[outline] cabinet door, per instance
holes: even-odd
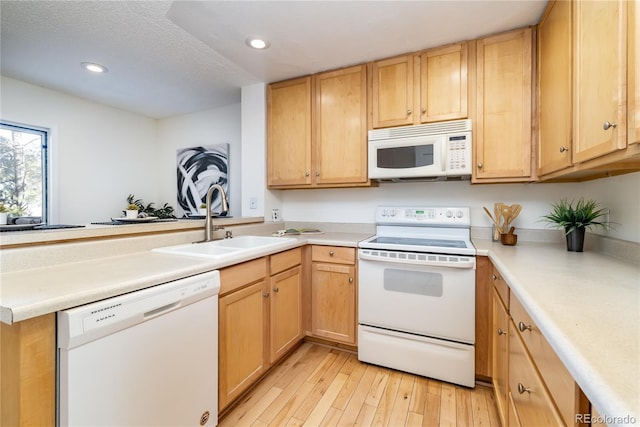
[[[0,370],[2,381],[0,403],[0,426],[56,426],[56,316],[54,312],[12,324],[0,323]]]
[[[264,280],[229,294],[219,299],[219,410],[224,408],[259,378],[266,370],[268,366],[267,347],[268,321],[268,300],[264,295],[266,291],[266,283]]]
[[[564,425],[564,422],[558,413],[551,398],[548,393],[516,330],[514,324],[510,321],[509,342],[509,388],[516,414],[519,424],[524,427],[531,426],[539,426]]]
[[[538,112],[539,122],[538,145],[538,174],[542,175],[569,167],[572,163],[571,154],[572,140],[572,110],[571,17],[572,3],[568,1],[556,1],[550,3],[538,27]]]
[[[627,2],[623,0],[614,1],[579,1],[574,3],[574,22],[575,26],[574,49],[575,66],[574,95],[574,141],[573,162],[577,163],[604,155],[626,147],[626,12]]]
[[[317,336],[350,344],[355,344],[356,318],[355,314],[356,296],[355,271],[354,266],[322,263],[313,263],[312,268],[312,333]]]
[[[468,93],[467,89],[468,47],[466,43],[461,43],[450,46],[430,50],[421,54],[420,59],[421,80],[420,91],[420,117],[422,123],[465,118],[467,117],[467,103]]]
[[[269,85],[267,89],[267,124],[268,128],[267,143],[267,180],[269,186],[298,185],[311,185],[311,101],[312,97],[311,88],[311,77],[302,78]]]
[[[315,91],[316,110],[314,114],[316,134],[313,178],[316,184],[332,184],[363,183],[367,181],[367,130],[366,65],[361,65],[331,72],[323,73],[315,77]]]
[[[531,28],[519,30],[483,39],[477,40],[477,117],[474,135],[476,167],[474,169],[474,181],[483,182],[497,181],[506,182],[529,181],[531,174],[531,152],[532,130],[531,126],[532,78],[532,51]]]
[[[637,0],[628,3],[628,39],[629,43],[628,50],[628,106],[627,110],[628,124],[628,144],[636,144],[640,143],[640,67],[637,65],[640,60],[640,28],[637,27],[640,20],[640,7]]]
[[[494,289],[492,293],[493,319],[493,326],[492,330],[493,336],[493,351],[492,368],[493,376],[492,380],[494,387],[499,415],[501,419],[502,425],[507,425],[508,411],[508,373],[509,333],[508,335],[510,321],[508,313],[502,302],[498,292]]]
[[[301,267],[299,266],[293,268],[272,276],[270,280],[270,337],[271,341],[270,362],[275,362],[297,343],[303,337],[302,317],[301,272]]]
[[[411,55],[374,62],[372,69],[373,88],[372,92],[373,112],[373,128],[380,128],[413,124],[413,105],[414,61]]]

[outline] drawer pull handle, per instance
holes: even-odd
[[[507,334],[506,333],[506,332],[500,328],[498,328],[497,331],[497,333],[499,336]]]
[[[334,254],[334,251],[329,251],[329,255],[332,256],[334,256],[335,252]]]
[[[493,273],[492,278],[494,281],[497,280],[497,276],[494,274]]]
[[[525,392],[530,393],[532,393],[531,392],[530,388],[524,386],[523,384],[519,383],[518,384],[518,390],[519,394],[524,394]]]
[[[607,121],[603,123],[603,128],[605,131],[611,129],[609,128],[614,128],[614,130],[617,126],[617,124],[615,123],[610,123],[609,121]]]
[[[349,277],[349,281],[348,279],[349,283],[353,283],[353,277]]]
[[[275,293],[279,292],[279,288],[277,287],[275,288],[273,288],[273,290]]]
[[[521,332],[525,332],[523,331],[527,330],[531,331],[532,329],[531,325],[525,325],[521,320],[518,324],[518,328]]]
[[[561,154],[562,153],[570,150],[567,147],[561,146],[559,150]]]
[[[268,292],[264,292],[263,295],[264,298],[268,298],[269,297],[269,293]]]

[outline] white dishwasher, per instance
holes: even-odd
[[[186,278],[64,311],[58,313],[58,426],[217,426],[218,388],[218,295],[220,284],[219,272],[215,271]]]

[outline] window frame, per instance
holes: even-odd
[[[13,122],[8,120],[0,119],[0,128],[30,133],[38,134],[42,137],[41,152],[41,156],[42,196],[42,222],[48,224],[51,218],[52,213],[51,204],[51,180],[52,176],[51,163],[51,129],[45,127]]]

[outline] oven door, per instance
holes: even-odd
[[[359,260],[358,299],[359,324],[469,344],[475,343],[475,262],[467,264],[467,268],[454,268],[446,265],[440,266],[434,263],[428,265],[400,260],[393,260],[390,256],[383,260],[365,259],[361,256]]]
[[[368,155],[369,159],[369,178],[378,179],[411,178],[446,176],[445,151],[445,135],[426,136],[401,138],[397,139],[369,141]]]

